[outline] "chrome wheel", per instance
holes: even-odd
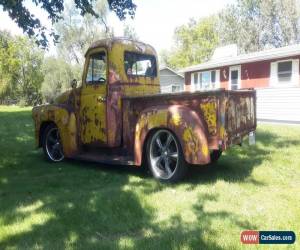
[[[45,143],[46,152],[50,160],[57,162],[62,161],[64,158],[63,150],[61,142],[61,140],[58,128],[56,127],[52,127],[47,131]]]
[[[175,173],[178,166],[179,159],[178,157],[179,153],[179,149],[176,140],[171,132],[167,130],[160,130],[155,133],[151,139],[150,146],[150,163],[153,170],[155,176],[161,179],[169,180]]]

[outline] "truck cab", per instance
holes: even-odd
[[[202,165],[215,160],[232,144],[240,143],[243,137],[256,129],[255,91],[251,90],[230,91],[220,90],[202,92],[170,94],[160,94],[160,89],[157,56],[153,47],[144,43],[121,38],[99,40],[89,47],[86,54],[81,86],[77,86],[76,81],[73,81],[72,88],[58,97],[53,104],[42,105],[33,108],[33,118],[35,122],[35,134],[37,147],[42,147],[47,159],[53,162],[58,162],[66,158],[73,158],[104,163],[140,166],[144,163],[149,166],[155,178],[164,181],[176,181],[182,178],[187,169],[188,164]]]

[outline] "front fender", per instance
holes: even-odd
[[[58,104],[58,105],[52,104],[54,105],[46,105],[38,106],[33,108],[32,113],[35,124],[35,134],[37,145],[40,145],[40,131],[43,124],[51,122],[55,123],[59,130],[62,142],[63,148],[64,153],[66,157],[70,157],[74,155],[78,149],[77,134],[77,126],[75,113],[71,110],[65,105]]]
[[[141,166],[143,149],[147,137],[152,129],[163,128],[171,130],[177,137],[181,145],[186,162],[192,164],[206,164],[210,162],[210,157],[206,133],[205,132],[203,121],[196,112],[187,107],[179,105],[152,107],[147,109],[142,112],[136,124],[135,133],[135,141],[134,148],[135,164]]]

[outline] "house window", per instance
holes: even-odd
[[[237,70],[233,70],[232,72],[231,70],[231,80],[230,78],[231,82],[231,90],[235,90],[238,89],[238,72]]]
[[[210,70],[212,71],[207,71],[197,72],[192,74],[192,86],[193,90],[197,90],[214,89],[219,87],[220,75],[220,74],[219,70]]]
[[[211,82],[212,88],[216,88],[216,71],[211,71]]]
[[[194,85],[197,85],[198,83],[198,73],[195,73],[194,76]]]
[[[240,88],[241,84],[241,66],[239,65],[237,66],[231,66],[229,69],[229,86],[230,90],[236,90]]]
[[[279,62],[278,64],[278,68],[277,72],[278,76],[278,82],[282,83],[283,82],[291,82],[292,76],[292,61],[287,61],[283,62]]]
[[[201,72],[201,88],[204,89],[208,89],[210,87],[211,81],[211,71],[207,71],[205,72]]]
[[[172,92],[180,92],[181,90],[181,86],[176,84],[173,84],[172,87]]]
[[[291,60],[286,60],[274,62],[271,63],[270,86],[274,86],[297,85],[299,85],[299,59],[289,59]]]

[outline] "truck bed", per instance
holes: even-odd
[[[187,107],[200,117],[203,122],[203,128],[207,137],[210,149],[219,149],[220,147],[224,150],[230,145],[240,143],[243,136],[255,130],[256,126],[256,91],[252,89],[230,90],[219,89],[215,90],[188,92],[159,94],[131,97],[123,97],[123,114],[125,119],[123,123],[125,125],[123,135],[130,134],[134,139],[132,128],[135,128],[134,123],[141,112],[146,109],[152,109],[153,112],[163,106],[168,107],[174,105]],[[131,125],[126,126],[127,123]]]

